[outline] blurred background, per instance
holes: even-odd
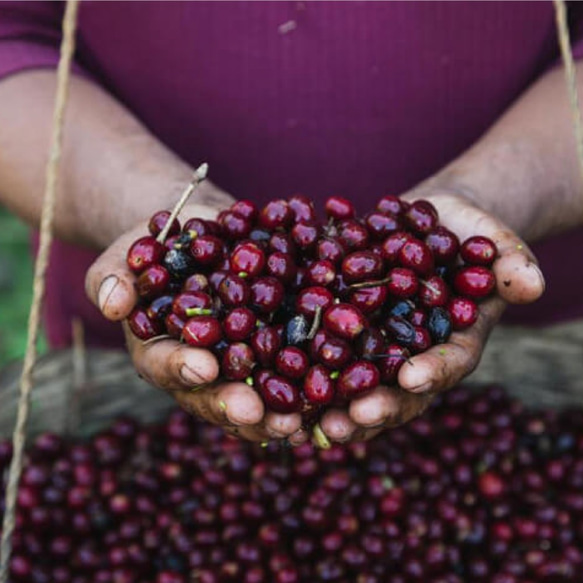
[[[29,230],[25,224],[0,205],[0,368],[4,367],[7,363],[24,355],[26,340],[28,315],[32,293],[32,283],[33,265],[30,252],[29,237]],[[39,349],[44,352],[46,346],[44,338],[41,338]]]

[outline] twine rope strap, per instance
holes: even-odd
[[[18,485],[22,470],[26,430],[30,407],[30,398],[32,387],[32,374],[35,361],[42,303],[45,289],[45,282],[52,239],[52,229],[61,156],[65,108],[67,100],[72,59],[75,51],[75,33],[77,22],[79,0],[67,0],[63,22],[63,35],[57,72],[57,84],[55,104],[53,113],[51,143],[46,170],[46,179],[40,226],[40,239],[38,255],[35,264],[32,301],[29,315],[27,342],[19,389],[19,396],[16,425],[13,434],[13,455],[9,471],[5,502],[5,509],[0,546],[0,583],[6,583],[8,579],[14,527]]]
[[[583,180],[583,125],[578,94],[576,72],[569,32],[566,5],[564,0],[554,0],[557,33],[564,69],[567,89],[573,121],[573,125],[576,143],[580,172]]]

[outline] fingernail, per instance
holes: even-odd
[[[430,391],[432,387],[432,383],[433,382],[429,381],[427,382],[422,384],[418,386],[411,389],[410,388],[410,392],[417,393],[422,393]]]
[[[544,292],[546,285],[546,284],[544,276],[542,272],[539,267],[535,263],[531,263],[530,266],[535,272],[537,275],[540,281],[541,287]]]
[[[197,385],[206,382],[197,372],[186,365],[183,365],[180,369],[180,375],[185,383]]]
[[[98,294],[98,303],[100,309],[103,313],[111,296],[119,282],[118,277],[113,275],[109,276],[101,283]]]

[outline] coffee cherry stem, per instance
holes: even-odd
[[[186,203],[190,196],[201,182],[206,178],[208,171],[208,164],[203,162],[195,171],[192,179],[182,194],[179,200],[173,209],[163,229],[161,230],[156,239],[159,243],[163,243],[165,241],[169,231],[174,221]]]
[[[419,281],[421,285],[422,285],[427,288],[435,294],[439,294],[441,292],[437,288],[425,280],[421,279]]]
[[[391,278],[385,278],[380,280],[374,281],[362,282],[354,283],[348,286],[349,289],[362,289],[366,288],[375,287],[388,284],[391,282]]]
[[[314,319],[311,327],[308,333],[307,338],[308,340],[312,340],[315,336],[320,326],[321,322],[322,314],[322,310],[321,306],[316,306],[314,315]]]
[[[323,431],[319,423],[317,423],[313,428],[313,442],[316,447],[320,449],[326,450],[331,448],[331,443],[330,441]]]
[[[185,310],[186,314],[189,317],[200,316],[208,316],[213,315],[213,310],[208,308],[192,307],[194,308],[188,308]]]

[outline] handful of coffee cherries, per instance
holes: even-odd
[[[391,195],[381,198],[373,211],[359,218],[351,201],[334,195],[325,202],[326,221],[318,220],[313,203],[303,195],[270,201],[261,209],[249,200],[239,200],[218,215],[216,221],[191,218],[181,226],[175,218],[164,242],[156,240],[170,218],[168,210],[155,213],[149,221],[149,234],[134,242],[127,253],[127,264],[137,276],[139,303],[127,320],[135,336],[145,341],[164,334],[192,346],[211,350],[219,360],[222,379],[246,382],[259,392],[268,410],[281,413],[301,412],[306,421],[317,418],[323,407],[363,396],[380,384],[395,385],[400,367],[413,355],[427,350],[433,345],[446,342],[453,330],[462,330],[474,324],[478,316],[477,303],[495,292],[495,278],[491,268],[498,252],[493,240],[476,235],[461,243],[455,234],[439,224],[437,210],[425,199],[409,203]]]

